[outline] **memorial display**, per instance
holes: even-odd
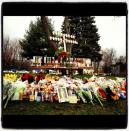
[[[116,80],[107,79],[104,77],[99,77],[93,76],[89,79],[85,77],[84,80],[76,78],[73,79],[67,76],[60,76],[57,80],[53,78],[57,76],[52,76],[48,73],[45,77],[40,74],[37,74],[33,81],[28,81],[29,77],[27,77],[24,80],[24,76],[31,76],[28,74],[21,76],[20,75],[18,79],[16,75],[13,75],[17,78],[16,81],[12,81],[13,74],[10,78],[8,73],[3,78],[3,100],[7,99],[6,100],[6,104],[5,102],[4,108],[6,108],[9,101],[27,100],[27,101],[31,102],[35,101],[44,103],[44,101],[52,103],[52,102],[57,101],[60,103],[68,102],[71,103],[77,103],[81,101],[84,103],[91,103],[94,107],[94,100],[102,106],[104,106],[102,102],[105,101],[112,101],[126,98],[126,79],[122,78],[117,78],[116,76]],[[39,77],[43,79],[36,80],[37,76],[41,76]]]

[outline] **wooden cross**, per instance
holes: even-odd
[[[63,37],[64,38],[51,37],[50,35],[50,40],[56,40],[62,42],[63,40],[64,44],[64,50],[66,53],[66,43],[68,42],[69,43],[78,44],[78,42],[73,40],[68,40],[64,37],[67,37],[75,39],[75,36],[66,34],[64,34],[53,31],[53,33],[52,31],[53,35],[58,35]]]

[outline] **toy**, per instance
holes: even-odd
[[[111,101],[112,100],[118,100],[119,98],[119,94],[118,94],[112,89],[108,87],[106,88],[107,96],[107,100]]]
[[[114,95],[111,95],[111,98],[114,100],[118,100],[119,98],[119,94],[117,94],[113,89],[109,89],[113,92]]]
[[[56,95],[58,94],[54,95],[53,99],[54,97],[54,101],[55,99],[57,102],[58,98],[58,95]]]
[[[104,99],[105,97],[106,99],[107,95],[105,93],[103,88],[98,88],[98,90]]]
[[[109,87],[107,87],[106,90],[107,94],[106,99],[109,101],[113,100],[111,97],[111,95],[114,96],[116,95],[111,91]]]

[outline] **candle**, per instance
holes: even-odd
[[[20,91],[20,100],[23,100],[23,91]]]
[[[35,92],[35,100],[37,100],[37,96],[38,92],[36,90]]]
[[[46,63],[46,57],[44,57],[44,63]]]

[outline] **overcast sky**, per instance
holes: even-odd
[[[117,51],[117,56],[121,56],[121,55],[125,56],[126,54],[126,17],[124,16],[119,17],[121,18],[116,18],[114,21],[114,16],[97,16],[96,18],[95,16],[96,25],[98,29],[98,32],[101,37],[100,38],[99,43],[102,48],[102,49],[114,47]],[[19,38],[23,39],[24,38],[25,30],[26,30],[30,27],[29,26],[31,20],[34,21],[36,20],[36,16],[3,16],[3,34],[4,36],[8,36],[12,39],[15,38]],[[61,26],[64,19],[64,17],[60,16],[52,16],[49,18],[52,18],[54,22],[55,31],[61,31]]]

